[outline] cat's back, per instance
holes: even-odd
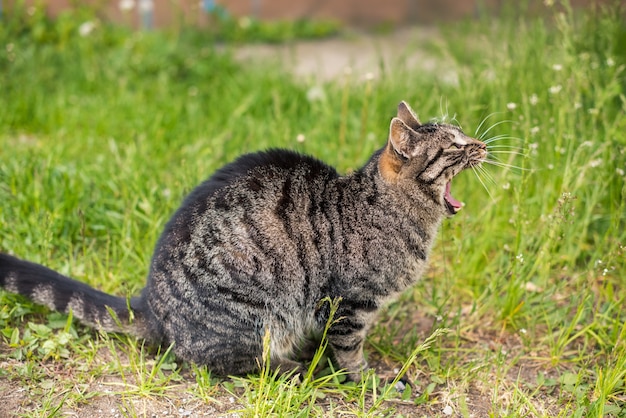
[[[209,179],[197,187],[184,201],[181,210],[192,207],[200,211],[212,202],[220,210],[235,209],[247,203],[253,204],[267,198],[280,197],[267,192],[275,192],[284,189],[293,184],[302,182],[312,187],[323,184],[328,181],[338,177],[336,170],[332,167],[315,158],[292,151],[279,149],[272,149],[266,151],[258,152],[244,155],[215,172]]]
[[[208,247],[227,255],[242,253],[232,246],[246,246],[248,251],[252,247],[265,250],[267,256],[272,256],[267,252],[273,247],[286,251],[294,245],[293,235],[310,232],[310,219],[304,219],[315,209],[324,204],[326,191],[339,176],[334,168],[315,158],[292,151],[276,149],[246,154],[221,168],[191,192],[166,226],[157,246],[153,263],[154,268],[162,261],[189,259],[189,253],[201,249],[205,258]]]

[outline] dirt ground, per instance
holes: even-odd
[[[203,397],[198,395],[198,384],[189,369],[181,372],[182,380],[173,381],[162,391],[158,388],[150,393],[132,393],[131,389],[137,383],[132,376],[121,377],[116,373],[106,372],[106,364],[112,361],[111,353],[106,349],[101,349],[89,368],[87,376],[81,369],[82,365],[72,361],[47,361],[38,363],[39,372],[47,378],[33,382],[27,378],[10,380],[0,377],[0,417],[41,416],[36,412],[49,402],[48,408],[60,405],[59,413],[51,416],[75,417],[119,418],[128,416],[149,417],[243,417],[244,405],[240,404],[237,397],[223,389],[221,385],[212,385],[203,389],[209,392]],[[538,370],[542,369],[547,377],[557,377],[537,363],[525,361],[511,367],[504,375],[484,367],[477,371],[477,376],[462,388],[452,381],[438,386],[432,394],[432,401],[417,406],[412,398],[406,401],[398,399],[387,402],[383,408],[393,408],[395,416],[410,417],[457,417],[464,416],[456,408],[462,404],[469,413],[468,417],[486,417],[493,413],[495,407],[508,404],[512,399],[499,398],[505,394],[511,394],[526,384],[535,381]],[[464,335],[462,347],[454,347],[457,353],[490,353],[507,352],[514,357],[520,356],[523,350],[520,339],[514,335],[499,336],[492,333]],[[326,398],[315,403],[324,409],[332,407],[333,413],[326,416],[346,417],[353,416],[349,411],[360,410],[360,406],[354,401],[343,399],[335,394],[328,394]],[[548,388],[534,394],[532,409],[543,416],[556,416],[559,412],[555,394]],[[434,319],[421,316],[416,311],[400,335],[411,331],[426,339],[432,328]],[[372,347],[367,347],[371,365],[382,375],[393,366],[380,360]],[[2,356],[6,359],[0,362],[0,376],[3,370],[19,370],[24,363]],[[117,359],[127,368],[130,361],[123,354],[117,353]],[[499,397],[495,399],[492,384],[497,381],[501,389]],[[72,392],[78,392],[83,400],[79,404],[71,399]],[[10,348],[0,343],[0,354],[8,354]],[[413,397],[425,389],[415,385]],[[366,403],[371,404],[373,400],[370,392],[366,397]],[[446,405],[455,405],[455,410],[445,410]],[[471,356],[460,361],[472,362]],[[73,387],[66,382],[75,382]],[[529,416],[536,416],[529,410]],[[478,358],[479,364],[485,360]]]
[[[407,67],[422,71],[443,71],[445,76],[454,80],[454,72],[446,69],[441,63],[441,59],[437,59],[419,46],[439,37],[438,31],[433,27],[414,26],[401,29],[387,35],[375,35],[364,33],[358,33],[324,40],[296,42],[284,45],[247,45],[239,48],[235,51],[235,57],[242,62],[254,62],[258,60],[275,60],[285,66],[298,77],[315,81],[324,81],[341,77],[347,73],[358,79],[368,77],[378,78],[382,66],[391,72],[400,62]]]

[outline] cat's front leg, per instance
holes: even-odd
[[[363,353],[363,349],[366,333],[366,324],[351,317],[341,317],[341,319],[332,325],[328,332],[328,340],[329,344],[332,349],[334,358],[338,366],[348,372],[348,379],[357,382],[361,380],[362,376],[362,372],[368,369],[368,365]]]
[[[307,374],[308,370],[303,364],[294,360],[283,358],[279,358],[275,359],[272,359],[270,363],[270,368],[273,373],[277,371],[282,374],[291,374],[291,379],[297,382],[302,382]]]

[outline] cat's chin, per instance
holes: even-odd
[[[451,183],[449,180],[446,184],[444,195],[444,202],[449,214],[451,216],[456,214],[463,206],[463,204],[451,195]]]

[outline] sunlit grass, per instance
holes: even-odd
[[[37,13],[9,21],[0,30],[0,249],[43,264],[119,296],[137,293],[143,287],[152,250],[159,233],[186,193],[220,166],[245,152],[280,146],[315,155],[344,172],[358,168],[386,139],[388,124],[400,99],[409,102],[423,119],[452,120],[489,143],[492,163],[454,180],[453,192],[467,207],[442,227],[427,277],[387,308],[370,334],[367,356],[382,371],[404,371],[414,386],[401,393],[370,375],[363,385],[345,384],[341,373],[319,359],[323,371],[303,384],[269,373],[223,381],[205,369],[183,364],[125,337],[103,337],[11,294],[0,293],[1,378],[43,400],[19,411],[36,416],[83,408],[101,397],[117,396],[119,411],[127,415],[147,415],[146,402],[170,402],[184,409],[191,398],[200,410],[235,411],[244,415],[382,415],[569,416],[620,416],[626,413],[626,342],[626,97],[626,30],[623,19],[613,8],[578,16],[564,6],[546,20],[520,19],[468,23],[445,29],[443,38],[419,47],[441,55],[442,68],[435,72],[400,67],[386,69],[377,80],[352,73],[332,82],[296,79],[270,64],[251,67],[235,62],[226,48],[219,51],[197,33],[134,33],[100,24],[85,38],[76,32],[83,20],[94,16],[75,15],[52,24]],[[64,368],[67,374],[51,375],[50,371]]]

